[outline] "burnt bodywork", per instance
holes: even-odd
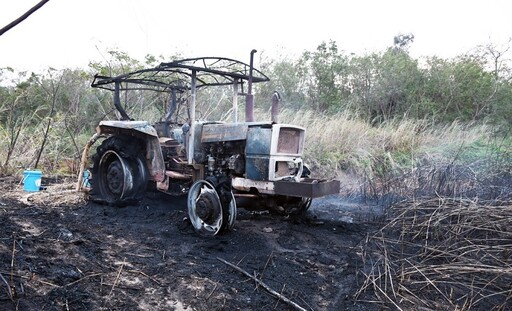
[[[99,137],[107,138],[98,149],[93,161],[91,198],[120,206],[125,203],[124,198],[136,198],[142,185],[153,184],[154,188],[169,194],[187,194],[190,220],[198,232],[213,235],[223,230],[232,228],[236,218],[236,207],[271,209],[286,213],[306,210],[314,197],[318,197],[339,192],[339,181],[312,179],[302,159],[306,129],[298,126],[277,123],[277,109],[280,98],[276,92],[272,99],[272,122],[253,122],[252,84],[268,81],[268,77],[252,66],[254,51],[252,51],[250,65],[232,59],[211,57],[193,58],[165,63],[153,68],[144,69],[113,77],[95,76],[92,86],[113,91],[113,101],[120,120],[100,122],[96,133],[87,144],[82,158],[80,178],[86,166],[86,153]],[[121,105],[121,93],[130,90],[147,90],[170,93],[170,100],[167,111],[159,123],[152,125],[145,121],[133,121]],[[196,119],[196,93],[200,88],[231,85],[233,91],[232,122],[228,123]],[[187,120],[180,124],[174,116],[182,94],[186,94]],[[243,123],[237,120],[239,95],[246,97],[246,119]],[[129,149],[124,142],[138,146]],[[79,180],[78,188],[83,184]]]

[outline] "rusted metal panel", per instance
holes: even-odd
[[[295,129],[281,128],[279,134],[277,148],[277,153],[283,154],[300,154],[301,132]]]
[[[246,170],[246,176],[248,179],[261,181],[264,180],[268,180],[269,170],[271,169],[270,164],[270,158],[267,156],[262,156],[246,155],[246,165],[245,163]]]
[[[165,178],[165,165],[162,152],[158,138],[149,136],[146,142],[146,162],[148,166],[148,170],[150,175],[150,179],[159,182],[163,181]]]
[[[201,141],[202,143],[217,142],[232,141],[241,140],[245,140],[247,136],[248,126],[245,124],[204,124],[202,130]]]
[[[272,134],[272,128],[256,127],[251,127],[248,131],[247,136],[246,155],[250,156],[255,155],[263,155],[269,157],[270,153]]]
[[[275,194],[290,196],[303,197],[314,198],[321,197],[327,195],[334,194],[338,194],[340,190],[340,181],[336,180],[328,180],[330,181],[323,180],[309,179],[305,179],[300,182],[286,181],[274,181],[274,190]]]
[[[275,184],[274,182],[264,181],[259,181],[242,178],[236,177],[231,180],[233,188],[237,190],[248,192],[253,189],[257,189],[259,193],[268,194],[274,194],[274,190]]]

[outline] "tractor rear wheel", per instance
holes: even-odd
[[[143,143],[139,140],[124,136],[115,136],[105,139],[102,144],[97,148],[97,152],[93,157],[93,162],[91,186],[91,199],[96,202],[104,203],[109,205],[124,206],[138,202],[142,199],[146,189],[148,181],[148,173],[144,159],[144,152]]]

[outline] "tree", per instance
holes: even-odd
[[[352,91],[351,99],[351,104],[349,108],[357,114],[367,119],[371,119],[371,116],[374,115],[374,109],[375,93],[374,89],[377,83],[377,65],[380,60],[380,55],[376,53],[373,53],[368,55],[352,57],[350,61],[350,67],[349,84]]]
[[[492,105],[497,91],[494,76],[494,74],[485,70],[485,61],[480,57],[473,55],[464,55],[452,60],[445,60],[433,58],[428,61],[428,70],[426,74],[424,94],[431,102],[438,103],[433,112],[443,121],[451,121],[457,119],[465,121],[476,120],[481,120],[490,113],[489,109]]]
[[[339,109],[342,105],[342,98],[347,96],[351,93],[348,87],[348,58],[339,52],[337,44],[334,40],[328,43],[322,42],[314,52],[304,52],[299,63],[299,73],[307,89],[307,95],[316,109],[323,111],[334,111]]]
[[[282,104],[288,108],[296,110],[304,108],[308,109],[309,105],[306,104],[305,91],[302,77],[296,73],[299,71],[298,66],[298,61],[286,58],[282,58],[276,60],[272,59],[262,63],[260,69],[270,78],[269,82],[257,85],[258,96],[259,102],[263,103],[264,107],[269,107],[271,97],[274,91],[278,91],[280,93],[282,100]]]
[[[47,117],[47,123],[46,128],[44,131],[43,140],[39,149],[34,166],[36,168],[38,168],[39,161],[47,141],[50,128],[52,124],[55,110],[56,110],[57,98],[63,76],[61,73],[59,79],[55,82],[52,74],[55,69],[49,69],[48,71],[49,79],[47,79],[49,85],[45,86],[44,80],[39,82],[41,88],[45,91],[50,102],[50,109],[49,113]]]
[[[481,55],[483,58],[487,59],[490,64],[491,69],[495,76],[496,81],[505,78],[510,78],[510,68],[506,65],[510,60],[506,58],[507,55],[510,49],[510,45],[512,41],[512,38],[509,38],[508,42],[501,46],[499,46],[490,42],[484,45],[478,46],[476,51],[477,55]]]
[[[354,57],[351,62],[351,69],[350,84],[352,91],[352,97],[356,100],[355,108],[361,115],[371,121],[376,123],[388,120],[397,116],[404,116],[410,114],[415,101],[417,100],[417,91],[421,86],[422,77],[421,72],[418,67],[417,61],[411,58],[405,50],[390,48],[381,54],[375,53],[362,57]]]
[[[20,72],[10,83],[15,86],[9,87],[2,87],[0,109],[0,129],[2,129],[2,135],[7,142],[6,154],[3,163],[4,170],[8,167],[10,161],[17,147],[20,137],[27,128],[35,124],[38,117],[42,110],[42,99],[36,85],[34,74],[28,76],[26,72]],[[12,73],[14,71],[8,70]]]

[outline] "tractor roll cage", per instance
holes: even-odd
[[[195,71],[195,87],[230,85],[236,82],[242,83],[251,79],[252,72],[252,82],[262,82],[269,81],[269,78],[260,71],[252,68],[247,64],[230,58],[212,57],[201,57],[199,58],[191,58],[162,63],[154,68],[143,69],[113,77],[99,75],[95,75],[94,79],[91,86],[112,91],[117,91],[115,84],[119,84],[119,90],[151,90],[163,92],[168,92],[173,89],[181,91],[191,90],[193,82],[192,79]]]
[[[100,75],[96,75],[91,85],[93,87],[114,91],[114,105],[121,115],[121,120],[130,120],[130,118],[120,103],[120,91],[135,90],[149,90],[161,92],[170,92],[172,96],[172,102],[176,103],[176,92],[191,91],[191,101],[189,107],[189,115],[193,124],[195,117],[195,105],[196,89],[207,86],[220,86],[233,85],[233,122],[237,122],[237,97],[239,83],[242,90],[241,94],[246,95],[246,117],[252,121],[252,83],[269,81],[268,77],[260,71],[253,68],[253,56],[256,50],[252,50],[250,65],[233,59],[220,57],[208,57],[190,58],[163,63],[153,68],[143,69],[112,77]],[[244,94],[243,89],[244,81],[248,82],[248,93]]]

